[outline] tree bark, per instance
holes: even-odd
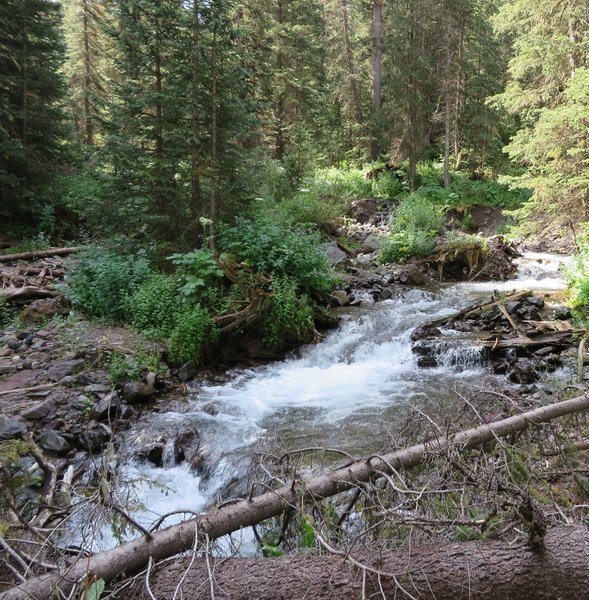
[[[395,578],[368,572],[363,585],[363,570],[335,556],[290,557],[258,559],[250,558],[211,559],[199,558],[190,565],[190,557],[158,568],[150,575],[150,590],[158,600],[169,599],[179,587],[178,596],[195,600],[212,599],[211,588],[216,598],[230,598],[234,600],[264,600],[312,598],[316,600],[357,600],[361,598],[416,598],[426,600],[584,600],[589,592],[589,529],[581,527],[561,527],[547,531],[541,551],[534,551],[524,540],[509,544],[503,541],[465,542],[431,546],[420,546],[376,553],[354,558],[371,569],[382,573],[395,574]],[[145,579],[141,578],[118,599],[125,600],[151,600],[145,585]]]
[[[414,467],[451,447],[463,449],[479,446],[487,442],[528,428],[530,424],[541,423],[589,408],[589,394],[574,399],[549,405],[496,422],[460,432],[453,436],[437,438],[427,442],[380,456],[376,455],[358,460],[331,472],[302,482],[298,481],[250,499],[244,499],[222,507],[204,515],[139,538],[111,550],[78,560],[63,571],[34,578],[0,595],[0,600],[44,600],[57,589],[68,595],[75,584],[87,576],[102,578],[107,583],[122,573],[133,573],[145,567],[151,559],[157,561],[174,555],[193,547],[197,537],[214,539],[281,514],[286,509],[306,501],[317,501],[337,494],[395,471]],[[462,583],[468,585],[468,577]]]
[[[199,19],[199,0],[193,0],[192,31],[191,82],[191,198],[192,208],[195,212],[200,208],[201,194],[199,167],[199,93],[198,87],[200,26]]]
[[[83,0],[82,7],[84,59],[84,109],[85,131],[85,137],[84,142],[86,146],[94,146],[94,132],[92,112],[90,98],[92,78],[90,43],[89,36],[90,36],[89,27],[89,11],[88,0]]]
[[[382,0],[373,0],[372,7],[372,36],[373,40],[372,49],[372,107],[373,127],[376,127],[378,115],[380,111],[382,92],[381,93],[382,84]],[[373,131],[372,139],[371,156],[372,160],[376,160],[379,154],[378,135],[376,131]]]
[[[360,96],[358,88],[357,77],[350,34],[349,21],[349,13],[348,0],[343,0],[342,4],[343,18],[343,24],[344,40],[347,64],[349,81],[354,110],[355,118],[357,125],[363,125],[363,117]]]

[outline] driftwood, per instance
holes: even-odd
[[[355,461],[331,472],[305,481],[294,480],[291,484],[249,499],[240,500],[198,517],[139,538],[108,551],[86,558],[81,558],[59,573],[53,573],[36,577],[0,595],[0,600],[42,600],[59,591],[68,596],[76,584],[88,577],[102,578],[107,583],[122,573],[133,573],[145,567],[151,560],[156,561],[169,557],[194,547],[199,539],[214,539],[281,514],[284,510],[307,501],[314,501],[329,497],[402,469],[407,469],[418,465],[450,447],[462,449],[471,448],[527,428],[531,425],[589,409],[589,394],[574,399],[549,405],[496,422],[466,430],[449,437],[440,437],[427,442],[379,456],[375,455]]]
[[[497,540],[461,542],[430,546],[413,546],[398,550],[359,555],[353,552],[348,556],[301,556],[259,559],[251,558],[186,558],[154,569],[149,578],[151,596],[145,587],[146,577],[138,578],[132,587],[116,597],[121,600],[167,600],[178,592],[176,597],[194,600],[211,600],[215,597],[236,600],[275,600],[280,598],[324,600],[357,600],[361,598],[387,598],[431,600],[584,600],[589,594],[589,529],[585,527],[559,527],[547,531],[541,551],[534,551],[523,539],[509,543]]]
[[[54,256],[66,256],[81,251],[84,247],[71,247],[67,248],[53,248],[45,250],[40,250],[14,254],[0,255],[0,262],[8,262],[22,260],[31,260]]]

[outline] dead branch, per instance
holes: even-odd
[[[32,579],[0,595],[1,600],[43,600],[56,590],[68,594],[77,583],[90,575],[110,581],[122,572],[134,572],[144,568],[151,556],[156,561],[186,550],[194,546],[197,526],[199,536],[215,539],[244,527],[250,526],[280,514],[287,508],[333,496],[392,472],[414,467],[450,448],[462,450],[479,446],[485,443],[526,429],[531,425],[547,422],[556,418],[586,410],[589,406],[589,395],[545,406],[492,423],[465,430],[451,436],[445,436],[377,457],[363,458],[329,473],[303,481],[296,480],[289,484],[250,499],[244,499],[194,519],[157,531],[148,538],[144,536],[113,549],[76,562],[59,574],[50,574]],[[586,578],[586,562],[583,567]]]
[[[84,247],[70,247],[66,248],[52,248],[45,250],[40,250],[28,252],[4,255],[0,255],[0,262],[8,262],[13,261],[35,259],[56,256],[64,256],[76,253],[82,250]]]

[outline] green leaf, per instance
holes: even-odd
[[[101,578],[92,583],[88,588],[85,593],[82,593],[80,600],[99,600],[105,588],[105,581]]]

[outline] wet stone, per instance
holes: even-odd
[[[417,366],[420,368],[433,368],[438,367],[438,362],[436,358],[431,356],[420,356],[417,360]]]
[[[67,440],[53,429],[47,428],[42,433],[39,439],[39,445],[45,450],[59,454],[67,454],[71,449],[71,447]]]
[[[185,382],[193,379],[197,372],[197,367],[195,361],[191,360],[184,364],[178,371],[177,376],[180,381]]]
[[[119,395],[116,391],[112,391],[97,402],[91,412],[92,417],[99,420],[108,418],[114,416],[121,403]]]

